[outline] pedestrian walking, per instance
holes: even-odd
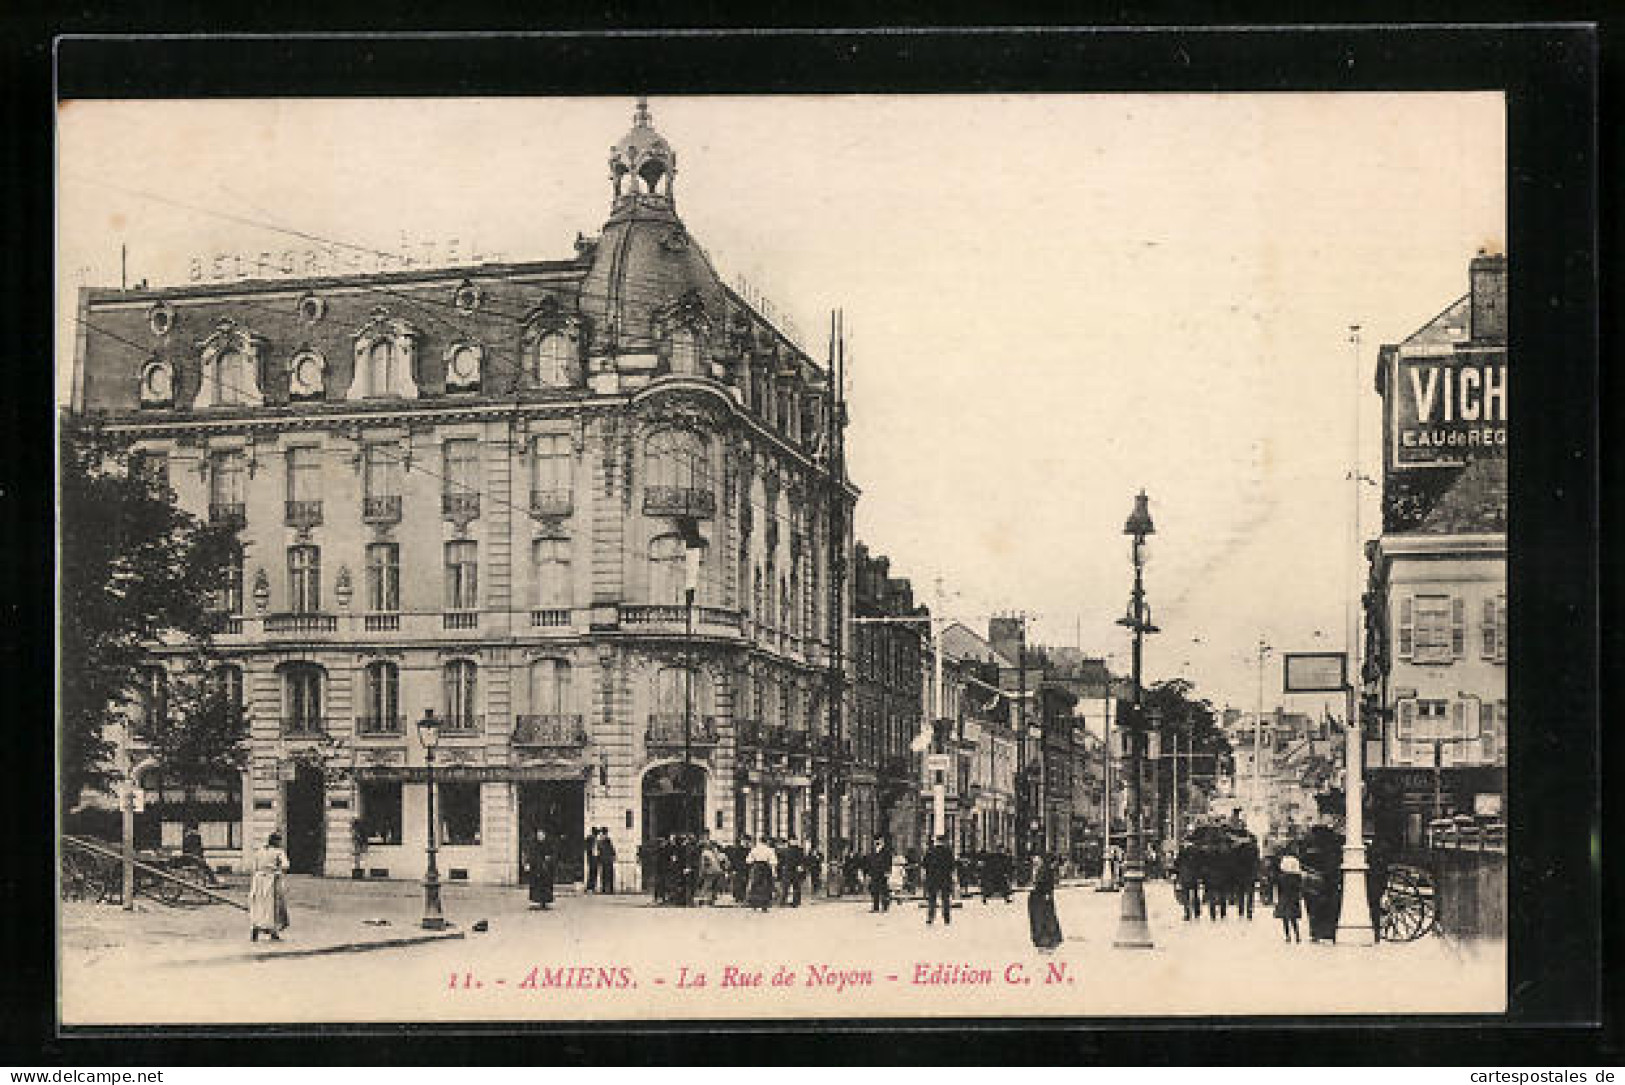
[[[1303,877],[1298,859],[1290,855],[1281,857],[1274,887],[1274,915],[1281,920],[1284,938],[1288,942],[1302,942],[1299,924]]]
[[[777,859],[775,851],[764,839],[756,842],[747,854],[748,883],[747,896],[749,905],[765,913],[773,901]]]
[[[748,878],[747,856],[752,846],[752,839],[747,835],[737,840],[725,850],[731,895],[735,903],[742,904],[746,902]]]
[[[780,873],[782,888],[781,903],[793,907],[799,907],[801,903],[803,881],[805,873],[806,858],[804,850],[794,837],[790,837],[783,846]]]
[[[892,898],[889,881],[892,874],[894,857],[889,843],[882,837],[876,837],[869,859],[868,869],[869,887],[872,903],[871,912],[888,912]]]
[[[1186,844],[1177,851],[1174,865],[1176,894],[1183,908],[1184,921],[1201,920],[1200,873],[1200,851],[1196,844]]]
[[[598,893],[612,896],[615,892],[615,862],[617,853],[608,826],[600,827],[597,845],[598,867]]]
[[[709,906],[714,906],[722,885],[724,857],[714,842],[707,840],[701,845],[699,857],[699,885],[696,902]]]
[[[1032,886],[1028,898],[1030,932],[1033,943],[1041,952],[1050,953],[1062,943],[1063,936],[1056,911],[1054,896],[1057,880],[1055,865],[1049,856],[1041,856],[1035,867]]]
[[[286,897],[285,876],[288,869],[288,859],[282,848],[281,833],[271,832],[264,846],[256,851],[253,858],[249,902],[249,911],[251,926],[251,941],[257,941],[262,932],[267,934],[271,940],[280,940],[279,932],[289,926]]]
[[[545,829],[538,828],[526,849],[525,864],[530,909],[547,910],[553,902],[557,860],[557,847]]]
[[[956,862],[946,836],[938,836],[922,858],[925,892],[927,899],[928,925],[933,924],[939,900],[945,925],[951,924],[953,904],[952,897]]]
[[[1260,857],[1257,838],[1250,832],[1245,832],[1237,847],[1234,860],[1238,915],[1243,915],[1249,920],[1253,918],[1255,892],[1259,874]]]

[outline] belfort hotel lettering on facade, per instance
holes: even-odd
[[[163,474],[182,507],[241,523],[241,567],[217,644],[251,721],[251,757],[243,776],[173,796],[148,774],[142,833],[176,844],[183,818],[199,820],[213,862],[233,863],[272,830],[282,830],[296,871],[412,877],[421,864],[425,826],[424,754],[413,722],[431,707],[444,722],[435,770],[450,876],[500,884],[517,880],[520,838],[545,825],[567,842],[602,824],[618,839],[622,884],[636,885],[636,842],[677,829],[846,838],[878,815],[853,808],[852,766],[886,757],[873,735],[848,733],[845,682],[855,499],[839,455],[845,418],[833,377],[723,281],[675,212],[676,155],[640,104],[630,132],[611,150],[611,215],[564,260],[81,293],[79,340],[71,405],[130,438],[146,469]],[[702,555],[692,608],[685,565],[692,548]],[[565,847],[563,877],[579,876],[580,851]]]

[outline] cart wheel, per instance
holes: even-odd
[[[1410,942],[1432,930],[1434,919],[1433,884],[1425,872],[1407,867],[1397,866],[1390,869],[1382,897],[1381,935],[1384,940],[1395,942]]]

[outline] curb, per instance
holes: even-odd
[[[218,957],[176,960],[167,963],[171,966],[189,966],[239,963],[302,958],[360,952],[466,938],[463,930],[456,930],[405,936],[374,941],[341,943],[312,947],[291,948],[266,952],[247,952]]]

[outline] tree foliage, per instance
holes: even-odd
[[[206,649],[222,618],[212,602],[227,583],[239,545],[233,528],[202,522],[175,505],[172,491],[158,479],[134,473],[129,445],[87,419],[64,415],[59,430],[58,534],[61,800],[65,809],[75,806],[84,788],[105,789],[114,776],[115,730],[141,695],[143,668],[158,660],[153,651],[158,644],[193,653]],[[178,685],[179,703],[190,703],[184,678]]]
[[[1231,746],[1218,724],[1218,716],[1209,700],[1194,696],[1194,684],[1185,679],[1175,678],[1157,683],[1145,689],[1144,704],[1161,734],[1162,753],[1166,756],[1172,754],[1178,737],[1180,788],[1187,796],[1192,789],[1210,798],[1215,790],[1217,777],[1228,772],[1232,762]],[[1157,776],[1158,810],[1171,810],[1173,790],[1173,771],[1168,769]],[[1182,796],[1181,811],[1190,809]]]

